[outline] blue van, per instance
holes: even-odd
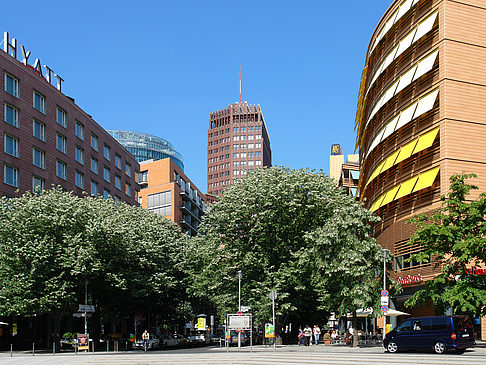
[[[400,350],[432,350],[439,355],[449,350],[454,350],[458,353],[464,353],[467,348],[473,347],[475,343],[473,326],[468,316],[455,316],[445,316],[423,317],[410,318],[405,320],[393,330],[386,334],[383,344],[386,350],[392,354]]]

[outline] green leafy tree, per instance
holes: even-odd
[[[96,304],[100,313],[125,313],[131,311],[156,309],[183,299],[183,285],[185,277],[182,264],[184,239],[176,225],[165,219],[140,208],[134,207],[108,199],[76,196],[72,193],[54,189],[38,194],[26,193],[20,197],[9,199],[5,197],[0,199],[0,314],[33,316],[43,313],[51,313],[53,320],[53,340],[59,340],[61,318],[68,313],[77,311],[77,303],[84,303],[85,281],[89,283],[91,304]],[[164,313],[174,314],[175,305],[171,305]]]
[[[379,283],[376,279],[376,268],[380,267],[381,251],[371,234],[370,222],[377,222],[378,218],[366,210],[321,172],[274,167],[256,170],[226,189],[223,196],[209,208],[203,219],[202,230],[204,234],[193,240],[187,252],[187,261],[191,262],[192,294],[211,298],[222,314],[236,312],[238,303],[238,286],[237,271],[242,270],[242,304],[251,306],[255,323],[264,323],[272,318],[271,300],[267,297],[272,289],[277,291],[277,330],[281,324],[292,322],[296,325],[324,321],[327,312],[334,311],[342,314],[376,304]]]
[[[467,268],[484,265],[486,257],[486,196],[483,192],[476,201],[467,201],[471,190],[478,190],[477,186],[466,183],[466,178],[477,177],[474,173],[467,175],[454,175],[450,177],[450,192],[442,198],[442,207],[429,214],[422,214],[414,216],[408,222],[417,226],[417,230],[410,239],[410,244],[414,245],[418,244],[422,246],[421,252],[410,259],[420,262],[428,262],[432,259],[433,264],[440,269],[440,273],[433,280],[427,281],[424,288],[418,291],[405,304],[410,307],[423,304],[430,299],[439,310],[453,308],[454,313],[464,313],[477,316],[485,313],[486,293],[486,281],[483,276],[467,275]]]

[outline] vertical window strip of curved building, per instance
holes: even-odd
[[[170,157],[183,172],[184,168],[183,158],[181,154],[177,152],[171,143],[159,137],[153,135],[131,131],[115,130],[107,130],[122,146],[136,158],[137,162],[140,162],[148,160],[154,160],[154,161]]]

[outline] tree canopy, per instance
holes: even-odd
[[[130,310],[144,310],[146,305],[165,306],[161,314],[173,318],[181,315],[178,305],[184,299],[185,293],[179,289],[185,278],[182,260],[183,247],[185,240],[177,225],[148,211],[109,199],[90,197],[79,197],[70,192],[65,192],[60,189],[52,189],[36,194],[27,192],[18,198],[0,198],[0,314],[33,316],[45,312],[52,313],[56,321],[70,311],[77,311],[77,303],[84,303],[84,287],[86,279],[89,284],[90,304],[97,304],[98,310],[128,314]],[[58,328],[54,328],[55,334],[59,337]]]
[[[377,304],[380,282],[376,279],[380,272],[381,248],[375,242],[370,224],[380,220],[340,188],[322,172],[273,167],[256,170],[226,189],[223,196],[209,208],[204,217],[201,229],[204,234],[193,240],[187,252],[193,280],[191,289],[194,294],[211,298],[222,313],[234,313],[238,308],[238,286],[237,271],[242,270],[241,289],[242,304],[251,306],[255,323],[263,323],[271,319],[271,302],[268,296],[271,290],[276,290],[278,295],[276,305],[280,323],[299,320],[301,325],[310,320],[323,322],[326,313],[334,311],[344,314]]]
[[[422,246],[421,252],[411,258],[419,262],[427,262],[432,261],[436,267],[440,268],[440,274],[426,283],[424,288],[416,293],[406,304],[412,306],[424,303],[428,300],[432,300],[433,304],[441,310],[453,308],[454,313],[463,313],[477,315],[486,313],[485,305],[486,301],[486,277],[476,275],[472,267],[480,266],[484,267],[486,258],[486,194],[482,193],[477,200],[467,201],[471,190],[477,190],[478,187],[467,183],[466,179],[478,176],[474,174],[467,174],[450,176],[450,192],[442,198],[442,206],[430,214],[422,214],[414,216],[408,222],[417,226],[417,230],[410,239],[410,244],[418,244]]]

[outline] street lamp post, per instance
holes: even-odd
[[[241,283],[242,273],[240,269],[238,272],[238,311],[240,314],[241,310]],[[241,348],[241,332],[238,332],[238,348]]]
[[[390,251],[387,249],[382,249],[383,259],[383,290],[386,290],[386,260],[387,256]],[[386,331],[386,314],[387,313],[383,312],[383,340],[385,339]]]

